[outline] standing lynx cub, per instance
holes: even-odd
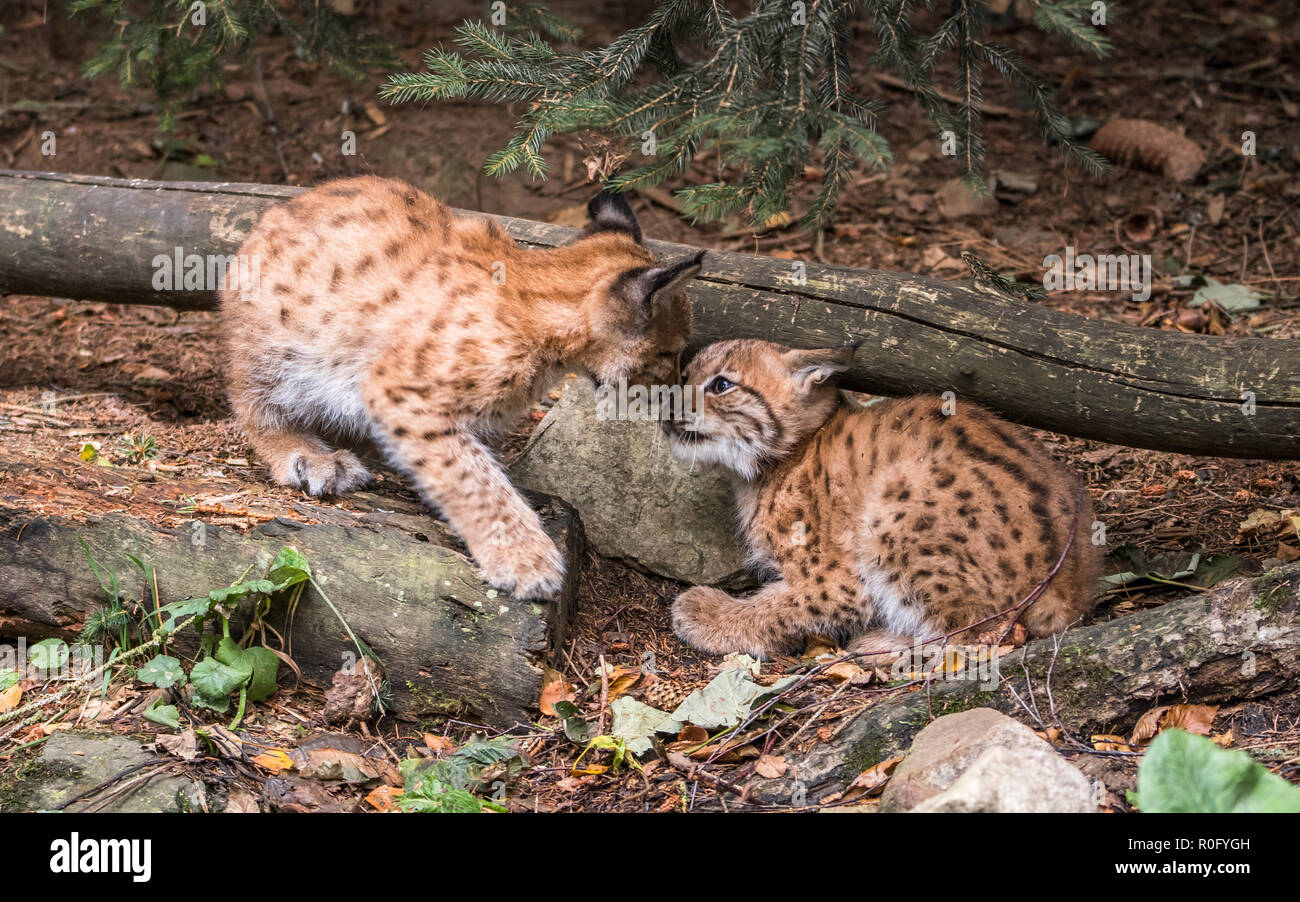
[[[355,454],[330,444],[373,441],[463,539],[488,582],[521,598],[550,597],[561,587],[565,562],[534,513],[480,438],[521,416],[558,365],[584,367],[602,384],[623,378],[673,382],[689,330],[690,312],[681,287],[700,269],[700,258],[665,267],[641,244],[641,231],[625,199],[603,192],[587,207],[592,221],[573,243],[553,249],[523,249],[487,219],[459,217],[433,198],[401,182],[367,177],[331,182],[267,212],[239,253],[260,260],[260,284],[224,290],[221,302],[230,401],[244,434],[278,482],[321,496],[363,486],[370,474]]]
[[[863,409],[842,403],[832,378],[850,365],[853,349],[800,351],[761,341],[737,340],[710,345],[697,355],[685,374],[696,398],[693,416],[664,422],[674,453],[684,460],[720,464],[734,473],[740,522],[754,562],[778,572],[780,577],[744,600],[715,589],[695,586],[678,597],[672,612],[677,636],[703,652],[768,655],[792,649],[808,634],[834,635],[855,652],[900,648],[953,631],[1017,605],[1065,558],[1043,595],[1023,613],[1030,634],[1039,636],[1063,629],[1093,606],[1098,560],[1086,530],[1094,518],[1090,501],[1076,479],[1026,433],[977,406],[962,403],[947,412],[942,397],[923,396],[887,401]]]

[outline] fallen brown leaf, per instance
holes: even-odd
[[[422,733],[422,739],[425,747],[437,753],[440,757],[455,750],[456,746],[453,741],[446,737],[428,733]]]
[[[1173,706],[1159,706],[1148,711],[1138,720],[1128,742],[1132,745],[1144,745],[1160,733],[1172,728],[1179,728],[1198,735],[1210,735],[1211,725],[1219,706],[1191,705],[1177,705]]]
[[[788,769],[788,765],[784,757],[764,754],[759,757],[755,764],[755,771],[758,775],[769,779],[783,776]]]
[[[677,738],[679,742],[691,744],[697,744],[705,742],[709,739],[709,734],[707,730],[694,724],[687,724],[679,733]]]
[[[1218,710],[1218,705],[1197,705],[1185,704],[1171,707],[1162,724],[1162,730],[1176,728],[1199,735],[1208,736],[1211,731],[1211,725]]]
[[[404,791],[396,787],[385,784],[377,787],[365,796],[365,801],[379,812],[393,812],[396,808],[396,800],[402,796]]]
[[[548,716],[557,716],[553,706],[557,701],[566,701],[573,702],[576,698],[576,691],[574,687],[562,678],[549,683],[543,688],[540,699],[539,706],[541,713]]]
[[[293,761],[284,750],[276,749],[252,757],[252,762],[274,774],[293,768]]]
[[[826,797],[823,802],[850,801],[854,799],[874,796],[880,793],[891,777],[898,764],[903,760],[903,756],[897,756],[882,761],[859,774],[843,793],[836,793]]]
[[[1123,737],[1107,734],[1098,734],[1091,736],[1090,740],[1095,750],[1100,751],[1109,751],[1132,752],[1134,750]]]

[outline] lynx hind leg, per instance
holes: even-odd
[[[317,436],[308,433],[284,429],[245,429],[245,435],[260,458],[268,465],[276,482],[317,496],[337,494],[361,487],[370,482],[371,474],[357,456],[347,450],[335,450]]]
[[[799,624],[795,596],[786,582],[779,580],[765,586],[749,598],[737,599],[719,589],[702,586],[692,587],[678,596],[673,605],[672,622],[675,634],[684,642],[699,651],[711,654],[742,652],[761,658],[770,658],[794,648],[804,636],[816,630]]]

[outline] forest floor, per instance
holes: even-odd
[[[1117,51],[1103,63],[1084,58],[1014,22],[998,34],[1059,86],[1064,112],[1080,119],[1144,118],[1184,132],[1205,150],[1208,162],[1194,180],[1180,184],[1131,166],[1097,182],[1064,165],[1007,88],[989,86],[985,118],[988,166],[1005,186],[993,202],[960,216],[946,200],[953,174],[915,103],[887,79],[867,81],[865,92],[889,103],[880,127],[897,162],[882,173],[862,169],[821,242],[793,230],[755,235],[733,223],[693,226],[677,215],[671,195],[657,191],[632,202],[648,236],[698,245],[955,279],[969,277],[958,255],[968,250],[1026,282],[1041,280],[1043,256],[1071,247],[1094,254],[1150,254],[1155,262],[1152,297],[1139,303],[1123,292],[1058,292],[1040,303],[1083,315],[1157,329],[1300,338],[1300,61],[1287,50],[1300,40],[1300,23],[1284,3],[1251,0],[1233,5],[1156,3],[1130,7],[1111,33]],[[146,96],[122,91],[111,78],[89,81],[78,75],[96,31],[44,25],[41,1],[23,0],[0,11],[0,166],[127,177],[308,184],[351,174],[372,173],[406,179],[461,207],[571,224],[592,192],[583,162],[591,147],[564,136],[547,147],[554,177],[542,183],[484,177],[480,163],[508,139],[515,116],[503,108],[464,103],[391,107],[375,100],[374,83],[355,84],[297,58],[278,35],[262,42],[264,90],[279,124],[278,140],[269,133],[248,67],[230,69],[226,88],[185,106],[174,135],[161,139]],[[257,474],[263,471],[233,427],[221,385],[217,323],[211,314],[11,295],[0,305],[0,461],[48,462],[53,470],[78,466],[87,441],[109,453],[124,434],[152,436],[160,455],[150,464],[168,478]],[[1281,512],[1300,510],[1300,464],[1153,452],[1039,432],[1051,450],[1083,474],[1112,548],[1130,547],[1112,569],[1128,570],[1135,554],[1172,574],[1194,554],[1232,556],[1223,572],[1253,573],[1300,557],[1300,537]],[[707,678],[717,666],[674,639],[667,614],[681,586],[588,554],[561,672],[585,713],[599,717],[600,662],[631,670],[653,650],[660,672],[682,682]],[[577,751],[550,717],[542,717],[524,739],[533,763],[510,807],[543,810],[681,810],[716,792],[717,786],[661,763],[641,772],[608,768],[608,753],[591,753],[575,771]],[[729,784],[748,780],[760,753],[772,759],[819,740],[880,687],[842,691],[829,680],[795,700],[808,717],[719,763]],[[1208,730],[1237,747],[1291,750],[1268,764],[1293,780],[1300,779],[1300,721],[1295,698],[1221,707]],[[425,12],[417,4],[387,3],[368,23],[393,41],[410,67],[482,4],[450,1]],[[319,691],[302,688],[252,712],[244,729],[275,744],[288,724],[324,732]],[[369,728],[400,756],[412,744],[431,754],[474,733],[474,725],[445,721],[406,723],[387,719]],[[1092,620],[1112,618],[1186,594],[1196,573],[1164,584],[1145,579],[1108,591]],[[1190,306],[1189,275],[1252,288],[1263,296],[1258,307],[1241,312]],[[0,774],[17,769],[48,735],[85,715],[26,728],[0,747]],[[619,24],[589,11],[572,13],[591,43],[611,39]],[[368,810],[392,804],[382,794],[362,804],[363,787],[333,789],[332,801]],[[1117,769],[1107,807],[1123,811],[1132,767]],[[296,493],[267,484],[259,503],[290,507]],[[516,452],[546,408],[535,409],[502,452]],[[703,161],[663,188],[714,179]],[[338,134],[356,130],[360,151],[354,158],[337,154]],[[0,497],[32,496],[0,467]],[[100,726],[151,733],[157,729],[134,716]],[[259,797],[258,770],[243,767],[234,779]],[[42,156],[39,135],[48,128],[58,135],[58,154]],[[807,663],[791,658],[764,665],[765,674],[793,671]],[[1257,132],[1259,155],[1242,157],[1241,134]],[[105,476],[105,505],[130,509]],[[394,474],[384,474],[379,491],[408,492]],[[812,196],[811,182],[793,206]]]

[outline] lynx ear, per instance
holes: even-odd
[[[673,297],[681,286],[700,272],[705,252],[702,251],[693,258],[677,264],[655,267],[641,267],[625,271],[620,278],[618,289],[623,296],[640,310],[649,313],[663,300]]]
[[[609,230],[626,232],[640,244],[642,240],[642,233],[633,211],[624,195],[603,190],[589,202],[587,209],[590,222],[586,229],[587,234]]]
[[[792,349],[784,354],[792,379],[801,393],[806,393],[812,388],[845,371],[851,366],[857,343],[842,348],[807,350]]]

